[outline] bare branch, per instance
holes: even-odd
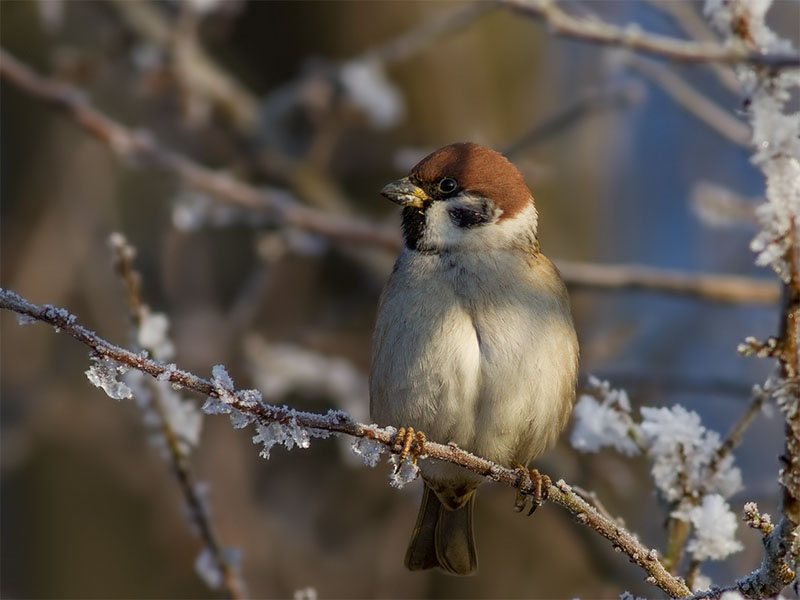
[[[620,27],[595,19],[583,19],[567,13],[554,0],[494,0],[497,4],[508,8],[518,14],[544,21],[555,35],[568,37],[596,44],[616,46],[663,57],[674,61],[690,63],[745,63],[770,67],[776,69],[800,66],[800,55],[790,53],[780,54],[763,54],[740,46],[728,47],[713,43],[688,41],[642,31],[638,26],[631,25]]]
[[[696,9],[694,3],[670,0],[648,0],[649,4],[657,10],[667,15],[679,25],[693,40],[711,43],[719,43],[719,39],[713,32],[709,26]],[[718,80],[730,91],[736,94],[740,93],[742,88],[741,84],[731,68],[727,65],[723,65],[716,63],[709,63],[709,67],[715,74]]]
[[[398,231],[353,216],[338,216],[301,205],[284,194],[272,194],[228,175],[205,167],[172,149],[158,143],[152,135],[135,131],[110,118],[92,106],[76,88],[40,76],[4,50],[0,48],[0,75],[23,91],[62,110],[86,131],[106,144],[121,156],[147,162],[174,175],[186,185],[206,193],[217,199],[252,211],[266,213],[279,224],[303,229],[339,242],[376,247],[396,252],[402,247]],[[774,282],[742,277],[689,273],[631,265],[597,265],[565,261],[557,261],[567,283],[572,286],[608,289],[635,289],[690,296],[719,302],[773,304],[779,300],[779,288]]]
[[[140,353],[136,353],[112,344],[78,323],[77,318],[66,310],[48,305],[38,306],[10,291],[0,289],[0,307],[48,324],[68,334],[89,347],[97,358],[112,360],[157,378],[220,400],[232,407],[255,418],[261,424],[294,422],[299,427],[321,430],[375,440],[393,453],[400,453],[394,444],[397,433],[396,428],[371,426],[356,422],[341,412],[322,414],[302,412],[288,408],[244,401],[233,391],[222,390],[210,381],[186,371],[167,366]],[[604,537],[648,573],[647,582],[657,586],[672,597],[686,597],[692,595],[683,581],[669,574],[659,560],[657,552],[646,547],[615,521],[601,514],[562,480],[550,485],[547,498],[568,510],[581,523],[586,525]],[[534,492],[531,477],[523,477],[519,470],[507,468],[463,450],[454,445],[425,441],[418,449],[421,455],[459,465],[491,480],[518,489],[527,495]]]
[[[188,514],[210,554],[221,577],[221,584],[227,598],[235,600],[245,597],[244,586],[236,567],[229,558],[213,524],[208,506],[200,494],[200,489],[189,459],[189,454],[170,420],[160,386],[154,386],[153,408],[158,416],[158,427],[166,446],[168,458],[188,508]],[[110,242],[116,269],[125,285],[129,304],[129,312],[137,328],[141,326],[149,311],[141,296],[141,276],[134,266],[135,250],[122,235],[117,233],[112,235]],[[145,348],[152,353],[153,348]]]
[[[560,260],[556,263],[569,286],[582,287],[655,291],[672,294],[687,295],[718,302],[769,304],[774,306],[779,301],[780,295],[779,287],[771,280],[712,274],[694,274],[676,270],[662,269],[639,265],[605,265],[573,262]]]
[[[748,147],[751,137],[750,128],[743,122],[715,103],[666,66],[655,61],[632,55],[623,58],[624,63],[659,86],[680,106],[728,140],[739,146]]]
[[[400,246],[396,231],[381,228],[369,222],[326,214],[300,205],[285,195],[272,194],[244,183],[226,174],[202,166],[181,154],[158,143],[154,137],[146,132],[134,131],[105,115],[92,106],[79,91],[72,87],[41,77],[4,50],[0,48],[0,75],[27,93],[43,100],[64,111],[77,123],[91,134],[105,143],[122,157],[147,162],[175,175],[186,185],[243,208],[268,214],[279,223],[307,230],[332,239],[393,249]]]

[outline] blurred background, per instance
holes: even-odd
[[[751,212],[763,193],[763,178],[749,162],[740,93],[729,68],[676,65],[550,35],[543,24],[489,4],[444,2],[2,1],[0,27],[3,48],[41,73],[84,90],[91,102],[110,117],[193,159],[266,191],[337,215],[367,219],[398,232],[400,214],[377,191],[435,148],[454,141],[475,141],[505,152],[521,168],[538,203],[541,247],[554,261],[628,264],[775,279],[754,265],[748,246],[755,230]],[[176,364],[203,376],[223,362],[241,387],[260,387],[270,401],[309,410],[341,408],[366,421],[369,342],[378,295],[391,269],[394,252],[276,226],[269,212],[248,210],[206,195],[145,161],[122,158],[59,112],[2,81],[1,284],[36,302],[68,307],[86,325],[114,343],[131,346],[125,291],[111,264],[108,236],[120,230],[138,250],[144,297],[153,310],[169,315]],[[623,590],[654,596],[641,571],[557,506],[545,505],[530,520],[512,511],[514,491],[490,484],[481,489],[476,516],[481,573],[471,579],[404,571],[402,561],[418,507],[419,481],[399,491],[387,486],[388,467],[367,468],[349,452],[349,440],[313,440],[310,450],[274,449],[270,461],[260,459],[250,430],[233,430],[226,418],[207,418],[192,462],[197,476],[208,483],[214,520],[224,544],[243,550],[243,576],[252,597],[285,598],[312,587],[319,598],[480,598],[615,597]],[[22,327],[2,312],[0,436],[1,595],[6,598],[218,598],[196,576],[192,565],[202,545],[191,529],[171,468],[151,445],[134,401],[115,402],[86,382],[86,347],[41,325]],[[592,373],[628,390],[634,406],[683,404],[724,436],[749,403],[751,386],[767,379],[770,364],[737,356],[736,345],[748,334],[763,338],[778,331],[778,304],[724,303],[653,293],[573,287],[570,292],[582,349],[582,383]],[[667,513],[654,494],[645,458],[628,459],[610,451],[581,456],[567,444],[568,431],[559,446],[537,461],[539,469],[591,490],[647,544],[663,550]],[[677,37],[712,39],[694,2],[566,2],[566,10]],[[781,419],[761,414],[735,453],[747,488],[731,500],[736,512],[747,499],[774,514],[778,505],[777,458],[782,446]],[[702,571],[721,585],[754,569],[760,561],[760,536],[739,527],[745,550]],[[712,124],[674,101],[676,75],[724,115]],[[770,21],[779,34],[796,40],[800,25],[797,1],[780,1],[771,8]]]

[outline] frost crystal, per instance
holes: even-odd
[[[373,60],[361,60],[347,63],[343,66],[340,74],[341,82],[349,99],[366,113],[372,125],[379,129],[384,129],[394,126],[403,118],[405,111],[403,98],[398,90],[388,79],[381,63]]]
[[[121,365],[110,360],[104,359],[93,359],[94,363],[85,373],[90,382],[97,387],[102,388],[109,397],[117,400],[132,398],[132,392],[129,386],[124,383],[117,380],[117,376],[125,370]]]
[[[800,212],[800,113],[788,111],[800,88],[800,78],[797,71],[788,69],[776,72],[748,65],[738,65],[737,75],[750,96],[748,105],[752,136],[751,144],[754,150],[752,160],[766,176],[766,202],[757,209],[757,216],[761,229],[751,243],[751,249],[757,253],[756,263],[761,266],[770,266],[785,282],[789,281],[789,256],[798,227],[797,219]],[[762,54],[786,52],[796,53],[791,42],[777,36],[764,21],[772,0],[706,0],[705,13],[730,44],[743,45]]]
[[[134,392],[137,403],[143,412],[143,421],[151,431],[150,441],[155,446],[166,451],[166,442],[163,431],[164,421],[174,433],[181,452],[188,455],[192,449],[198,445],[202,427],[202,416],[193,400],[184,399],[165,381],[153,381],[140,371],[132,370],[124,374],[124,380]]]
[[[416,479],[419,473],[420,469],[411,458],[406,458],[401,464],[397,455],[393,455],[388,459],[393,468],[390,477],[390,485],[399,489]]]
[[[234,384],[232,379],[223,365],[215,365],[212,369],[212,381],[215,386],[219,386],[228,391],[233,391],[234,387]]]
[[[681,508],[673,512],[671,516],[693,523],[694,533],[687,546],[687,550],[692,553],[694,559],[700,561],[709,560],[721,560],[743,548],[742,544],[736,539],[737,519],[727,503],[720,494],[711,494],[703,497],[700,505]]]
[[[205,583],[212,589],[219,589],[222,585],[223,581],[223,577],[216,558],[210,548],[205,547],[197,556],[194,566],[196,572]],[[223,550],[223,560],[235,570],[237,570],[241,561],[241,551],[237,548],[230,547]]]
[[[697,592],[703,591],[709,589],[712,584],[712,580],[707,576],[699,572],[695,576],[692,587],[692,591]]]
[[[295,591],[293,597],[294,600],[317,600],[318,598],[317,590],[311,586],[306,588],[300,589]]]
[[[257,435],[253,437],[253,444],[264,444],[260,454],[262,458],[269,459],[271,448],[276,445],[284,445],[289,451],[296,446],[304,449],[310,447],[310,434],[308,430],[297,425],[296,421],[293,416],[287,423],[283,424],[276,422],[265,425],[259,423],[257,426]]]
[[[364,437],[355,439],[352,444],[352,451],[363,459],[364,463],[371,467],[375,467],[378,463],[381,455],[386,451],[386,447],[379,442],[368,437]]]
[[[231,406],[223,400],[210,396],[206,398],[201,410],[205,413],[210,415],[229,414],[233,411]]]
[[[137,331],[138,342],[141,347],[149,349],[154,357],[159,360],[168,360],[174,356],[174,346],[167,334],[169,326],[168,318],[163,313],[151,313],[145,310]]]
[[[574,409],[575,425],[570,438],[571,445],[582,452],[595,452],[604,447],[610,446],[628,456],[637,454],[639,449],[632,436],[638,434],[637,427],[630,415],[630,402],[625,390],[612,390],[609,383],[590,377],[589,383],[593,394],[583,394]],[[596,401],[596,397],[600,398],[601,402]]]
[[[16,317],[19,325],[27,325],[35,323],[39,320],[26,314],[17,313]]]
[[[649,446],[649,454],[653,460],[652,472],[656,485],[668,501],[677,501],[683,496],[684,488],[718,493],[727,498],[742,488],[741,473],[733,464],[733,457],[730,453],[717,462],[715,469],[711,470],[711,464],[721,444],[719,434],[702,426],[699,415],[693,411],[688,411],[679,405],[669,408],[641,407],[642,419],[641,430]]]

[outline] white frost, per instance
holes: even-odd
[[[595,452],[604,447],[612,447],[628,456],[637,454],[639,449],[632,436],[637,435],[638,426],[634,423],[630,415],[630,402],[625,390],[613,390],[608,382],[603,382],[594,377],[590,377],[591,394],[582,394],[574,410],[575,423],[570,439],[571,445],[582,452]]]
[[[390,474],[390,485],[399,489],[416,479],[420,470],[416,463],[410,457],[400,462],[399,456],[393,455],[389,458],[389,462],[392,466],[392,470]]]
[[[223,365],[216,365],[212,367],[212,382],[216,387],[217,385],[230,392],[232,392],[234,388],[234,384],[232,379]]]
[[[678,404],[670,408],[641,407],[642,420],[641,430],[649,447],[649,454],[653,461],[652,474],[658,488],[668,501],[678,501],[683,495],[684,486],[690,490],[704,489],[728,497],[741,489],[741,472],[733,464],[733,456],[729,454],[719,461],[716,470],[712,473],[710,467],[712,460],[721,444],[719,434],[708,430],[701,424],[699,415],[693,411],[688,411]]]
[[[298,426],[296,421],[293,417],[284,424],[276,422],[270,423],[269,425],[257,424],[257,435],[253,437],[253,443],[257,444],[262,443],[263,447],[260,453],[261,458],[269,459],[271,448],[276,445],[284,445],[289,451],[296,446],[304,449],[310,446],[310,435],[309,431],[302,427]]]
[[[374,467],[378,464],[381,455],[386,451],[386,447],[381,443],[368,437],[354,439],[352,446],[352,451],[363,459],[364,463],[370,467]]]
[[[109,397],[117,400],[132,398],[132,392],[129,386],[124,383],[117,380],[117,376],[126,370],[120,365],[111,360],[101,359],[93,359],[94,363],[85,373],[90,382],[97,387],[102,388]]]
[[[711,560],[722,560],[743,548],[742,544],[736,539],[737,521],[736,517],[723,497],[718,494],[711,494],[703,497],[700,505],[681,508],[673,512],[672,516],[690,522],[695,529],[687,547],[697,561]]]
[[[219,589],[223,583],[223,577],[216,559],[210,548],[206,546],[201,551],[196,558],[194,566],[196,572],[205,583],[212,589]],[[222,549],[223,556],[222,558],[234,571],[238,571],[241,560],[241,550],[234,547]]]
[[[342,68],[340,74],[341,82],[349,99],[354,104],[365,112],[371,124],[378,129],[386,129],[398,124],[405,114],[405,104],[402,96],[398,89],[387,77],[383,66],[380,62],[372,60],[360,60],[346,63]]]
[[[161,313],[151,313],[145,310],[137,331],[138,344],[143,348],[147,348],[152,353],[153,357],[159,360],[168,360],[174,356],[175,347],[167,335],[169,324],[167,316]]]

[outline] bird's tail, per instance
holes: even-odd
[[[477,572],[477,559],[473,531],[473,509],[475,498],[475,489],[469,491],[459,508],[451,509],[444,505],[426,481],[417,520],[405,558],[405,565],[410,571],[423,570],[438,567],[451,574],[458,575],[469,575]]]

